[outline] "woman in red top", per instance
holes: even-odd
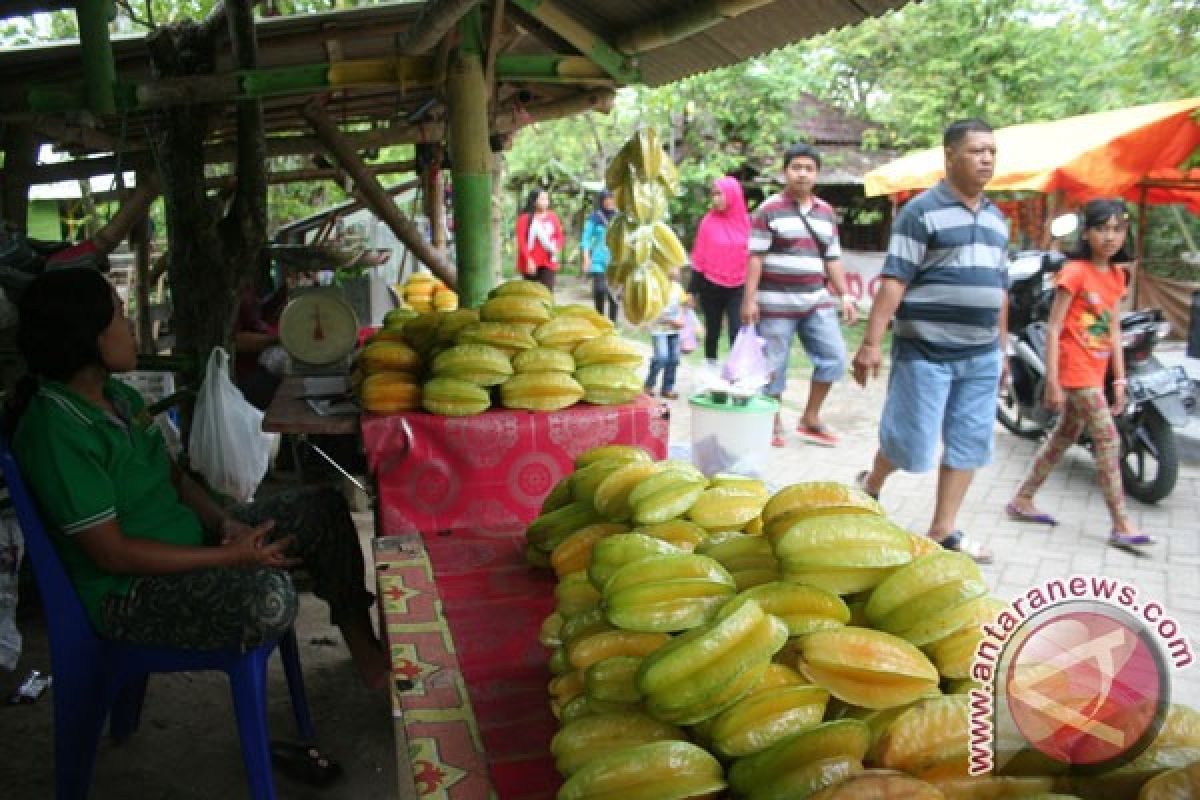
[[[560,220],[554,212],[549,209],[549,194],[545,190],[535,189],[529,194],[523,211],[517,218],[516,229],[517,271],[529,280],[537,280],[553,291],[556,273],[559,268],[557,258],[563,247],[564,237]]]
[[[1084,225],[1077,259],[1067,262],[1056,278],[1057,288],[1048,323],[1044,406],[1060,414],[1057,426],[1041,448],[1027,476],[1006,508],[1010,518],[1053,525],[1054,518],[1037,510],[1032,499],[1068,447],[1076,442],[1085,425],[1094,443],[1097,477],[1113,522],[1109,543],[1121,546],[1154,544],[1154,539],[1136,530],[1126,511],[1119,469],[1120,444],[1113,417],[1124,408],[1126,383],[1121,340],[1118,303],[1125,290],[1125,274],[1118,265],[1129,260],[1124,248],[1128,229],[1128,216],[1124,201],[1103,199],[1090,201],[1083,210]],[[1111,368],[1114,400],[1110,408],[1105,395],[1105,376]]]

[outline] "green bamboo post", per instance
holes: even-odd
[[[448,70],[447,89],[449,112],[449,147],[452,164],[453,198],[459,297],[462,307],[473,308],[482,304],[493,284],[491,198],[491,155],[488,133],[488,95],[481,55],[481,25],[479,12],[476,8],[458,23],[462,41]]]
[[[108,25],[114,14],[113,0],[76,0],[76,14],[79,28],[81,57],[84,68],[85,94],[88,107],[92,112],[99,114],[113,114],[116,110],[115,86],[116,72],[108,29]]]

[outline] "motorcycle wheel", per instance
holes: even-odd
[[[1042,427],[1030,422],[1025,418],[1011,381],[1004,385],[998,392],[996,418],[1004,428],[1018,437],[1031,440],[1039,438],[1042,432]]]
[[[1173,430],[1163,417],[1150,407],[1144,411],[1128,437],[1122,437],[1120,469],[1123,486],[1130,496],[1144,503],[1153,504],[1169,495],[1176,483],[1178,472],[1178,455]]]

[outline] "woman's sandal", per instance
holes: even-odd
[[[781,424],[777,424],[773,429],[771,442],[771,446],[775,448],[781,448],[786,447],[785,432]]]
[[[978,563],[983,564],[991,564],[995,558],[992,552],[982,545],[970,539],[960,530],[956,530],[938,542],[945,549],[964,553]]]
[[[1158,542],[1152,537],[1143,533],[1122,533],[1114,529],[1110,532],[1110,536],[1108,541],[1110,545],[1121,548],[1129,548],[1152,545]]]
[[[1005,510],[1009,518],[1017,521],[1026,522],[1050,526],[1056,526],[1058,523],[1057,519],[1051,515],[1038,511],[1025,511],[1018,507],[1015,502],[1010,502],[1005,505]]]
[[[301,743],[273,740],[270,745],[271,758],[274,766],[285,774],[308,785],[319,787],[327,785],[341,776],[343,772],[341,765],[321,753],[314,745]]]

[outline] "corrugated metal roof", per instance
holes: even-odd
[[[733,64],[830,30],[857,23],[870,16],[877,16],[906,4],[906,0],[775,0],[759,8],[721,22],[678,43],[644,53],[637,57],[643,80],[649,86],[662,85],[690,75]],[[624,32],[656,21],[699,4],[675,0],[560,0],[560,5],[611,41]]]

